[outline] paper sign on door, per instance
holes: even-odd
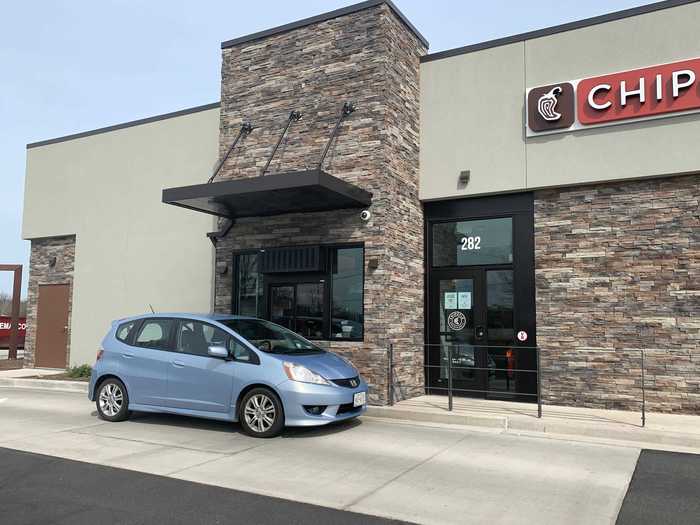
[[[463,310],[470,310],[472,307],[471,292],[458,292],[458,309]]]
[[[444,301],[444,309],[448,310],[452,310],[457,309],[457,305],[458,301],[456,292],[445,292]]]

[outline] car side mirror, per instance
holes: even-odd
[[[229,358],[229,352],[225,347],[221,346],[208,346],[208,355],[212,357],[227,359]]]

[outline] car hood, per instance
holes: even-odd
[[[325,352],[321,354],[298,355],[280,354],[270,354],[273,358],[303,366],[327,379],[342,379],[355,377],[359,375],[358,371],[337,355],[331,352]]]

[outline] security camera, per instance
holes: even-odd
[[[368,210],[363,210],[361,213],[360,218],[364,221],[369,221],[371,217],[371,212]]]

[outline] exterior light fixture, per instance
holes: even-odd
[[[470,170],[464,170],[460,172],[458,180],[459,184],[460,184],[464,186],[468,185],[468,184],[470,180]]]

